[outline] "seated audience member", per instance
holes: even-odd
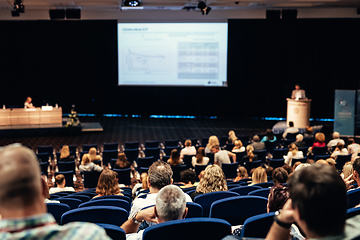
[[[148,180],[149,192],[146,196],[146,198],[138,198],[134,200],[129,214],[129,220],[133,219],[140,210],[147,207],[155,205],[157,193],[164,187],[173,183],[172,176],[173,176],[173,172],[170,165],[168,163],[161,161],[156,161],[149,167],[148,174]],[[140,225],[140,229],[143,229],[153,224],[150,222],[146,222]],[[186,200],[188,202],[193,202],[189,195],[185,194]]]
[[[289,165],[285,164],[281,167],[286,170],[288,174],[289,177],[294,171],[293,167],[292,167]]]
[[[348,151],[341,142],[338,142],[338,143],[335,149],[331,155],[331,159],[332,158],[336,159],[338,155],[347,155],[349,154]]]
[[[320,159],[316,161],[317,164],[328,165],[330,164],[325,160],[321,159]]]
[[[303,136],[302,134],[298,134],[297,136],[296,134],[296,141],[294,143],[298,148],[301,147],[299,148],[303,147],[306,147],[306,144],[303,140]]]
[[[211,136],[210,136],[207,144],[205,148],[205,154],[213,152],[211,151],[213,150],[211,150],[213,146],[220,145],[219,141],[217,137],[218,136],[213,135]]]
[[[57,224],[53,216],[47,212],[47,208],[45,202],[45,194],[47,186],[44,180],[40,175],[40,171],[37,157],[32,150],[19,144],[13,144],[0,149],[0,212],[2,219],[0,222],[0,239],[37,239],[41,240],[50,239],[80,239],[85,240],[102,239],[110,240],[103,228],[91,223],[79,222],[73,222],[61,226]]]
[[[270,166],[266,168],[266,171],[267,177],[272,177],[272,175],[274,168]]]
[[[289,193],[288,188],[283,184],[286,183],[288,179],[288,175],[287,171],[283,168],[281,167],[277,167],[273,172],[272,178],[275,185],[271,187],[270,192],[268,197],[267,212],[270,212],[277,211],[283,207],[285,203],[289,198]]]
[[[292,159],[296,159],[303,158],[303,152],[298,150],[298,147],[293,143],[291,143],[288,147],[288,153],[285,157],[284,155],[285,163],[286,164],[290,166],[292,165]]]
[[[204,147],[199,147],[197,151],[197,152],[196,156],[193,156],[192,159],[192,166],[195,167],[195,165],[207,165],[209,162],[209,158],[207,157],[205,157],[205,151]]]
[[[235,142],[238,138],[237,138],[235,133],[232,129],[231,131],[229,131],[228,135],[229,135],[228,139],[228,143],[230,143],[234,144]]]
[[[345,163],[343,167],[342,171],[343,172],[339,175],[344,179],[348,178],[352,173],[353,175],[353,163],[349,161],[350,162]]]
[[[356,182],[358,187],[356,189],[360,188],[360,157],[357,157],[353,162],[352,166],[353,170],[352,175],[353,181],[355,181]],[[348,190],[350,191],[354,189],[355,188]],[[344,179],[346,179],[345,177]]]
[[[252,183],[248,185],[250,186],[253,185],[260,183],[267,182],[267,177],[266,170],[262,167],[257,167],[252,174]]]
[[[232,152],[236,153],[237,152],[244,152],[245,150],[245,148],[242,143],[241,140],[235,140],[233,150],[232,148]]]
[[[131,167],[131,163],[127,160],[125,153],[119,153],[117,159],[117,161],[115,163],[113,168],[118,169],[122,169],[129,168]]]
[[[276,142],[277,140],[277,139],[272,130],[273,129],[267,129],[266,135],[261,139],[261,142]]]
[[[97,165],[90,161],[89,156],[88,154],[84,154],[82,158],[82,161],[80,166],[79,167],[80,174],[83,176],[84,171],[97,171],[99,172],[103,170],[103,168]]]
[[[304,138],[313,138],[314,136],[313,132],[313,128],[309,126],[307,126],[305,131]]]
[[[192,141],[188,139],[188,140],[185,141],[185,146],[180,152],[180,159],[183,159],[184,157],[184,155],[196,155],[196,148],[193,146],[191,146],[192,142]]]
[[[101,174],[99,178],[96,190],[97,195],[94,198],[102,196],[117,195],[123,195],[121,192],[118,182],[118,177],[117,173],[113,171],[108,169],[104,169]]]
[[[69,147],[68,145],[64,145],[61,150],[60,157],[61,158],[57,161],[66,162],[70,162],[75,160],[74,157],[70,156],[70,152]]]
[[[195,192],[191,194],[191,198],[193,199],[197,196],[203,194],[211,192],[223,191],[227,191],[228,190],[227,186],[227,182],[224,174],[221,168],[217,165],[208,165],[204,171],[204,175],[201,179],[197,187]]]
[[[358,239],[360,235],[360,215],[346,220],[347,202],[346,186],[336,170],[330,166],[326,166],[317,164],[313,164],[294,173],[290,178],[288,182],[288,186],[290,193],[290,198],[285,204],[280,213],[274,218],[274,222],[270,229],[266,238],[268,240],[288,240],[290,237],[290,228],[292,223],[296,223],[305,235],[307,239]]]
[[[360,146],[357,142],[356,144],[354,138],[349,138],[348,141],[348,147],[347,147],[349,154],[352,154],[353,155],[352,158],[355,158],[360,151]]]
[[[266,147],[264,142],[260,142],[260,139],[258,135],[254,135],[253,138],[253,142],[249,145],[253,146],[254,150],[254,151],[261,150],[265,150],[266,148]]]
[[[312,165],[313,164],[305,163],[301,163],[295,168],[294,172],[298,171],[306,167],[308,167]]]
[[[247,162],[257,161],[257,155],[254,154],[254,147],[252,145],[248,145],[246,148],[246,150],[247,154],[239,161],[239,165],[243,165]]]
[[[93,147],[89,149],[89,153],[88,153],[90,161],[92,162],[96,160],[100,160],[102,159],[100,155],[97,155],[97,151],[96,148]]]
[[[66,187],[66,185],[65,176],[62,174],[60,174],[55,177],[55,181],[57,185],[57,187],[54,187],[50,188],[49,193],[51,194],[59,192],[67,191],[68,192],[75,192],[75,189],[72,187]]]
[[[247,171],[247,169],[245,167],[241,166],[239,168],[238,166],[237,172],[237,176],[234,180],[234,182],[236,182],[242,179],[248,179],[249,177]]]
[[[312,146],[313,147],[309,147],[307,155],[310,157],[314,156],[313,155],[312,150],[314,147],[324,147],[326,146],[325,141],[325,135],[323,133],[319,132],[315,134],[315,137],[314,142]]]
[[[170,154],[170,157],[167,162],[168,163],[172,166],[179,166],[179,165],[183,164],[182,159],[181,161],[179,153],[177,149],[173,149]]]
[[[302,163],[299,161],[297,162],[295,162],[292,168],[293,168],[293,173],[295,171],[296,167],[300,165]]]
[[[143,235],[143,229],[139,230],[140,222],[150,222],[153,224],[160,224],[164,222],[186,218],[185,217],[187,213],[186,200],[186,195],[181,189],[173,185],[169,185],[162,188],[158,193],[155,200],[155,207],[152,207],[137,211],[134,215],[125,222],[121,227],[125,231],[127,240],[141,240]]]
[[[335,168],[336,168],[336,163],[334,159],[333,158],[329,158],[325,160],[328,164],[329,165]]]
[[[133,196],[136,197],[134,196],[139,196],[140,191],[144,190],[149,189],[148,182],[147,183],[148,174],[145,172],[143,172],[140,176],[140,183],[138,183],[133,187],[132,192]]]
[[[45,203],[60,203],[60,201],[56,200],[50,200],[49,188],[47,187],[45,187],[44,190]],[[43,180],[46,186],[48,186],[47,177],[46,175],[42,175],[41,177]],[[1,214],[0,216],[0,221],[1,219]]]
[[[221,150],[219,145],[215,145],[217,146],[213,146],[212,151],[214,154],[214,164],[219,165],[221,169],[223,163],[231,163],[230,158],[231,157],[232,157],[234,164],[236,161],[236,154],[233,153],[226,150]]]
[[[327,146],[329,149],[329,151],[332,151],[334,147],[336,147],[339,142],[340,142],[344,147],[345,143],[343,139],[340,139],[340,133],[338,132],[334,132],[332,135],[333,139],[328,142]]]
[[[180,172],[180,178],[182,183],[184,184],[184,185],[180,187],[184,189],[188,188],[193,187],[196,180],[196,175],[194,171],[190,169],[188,169]]]
[[[287,128],[286,129],[283,134],[282,137],[285,139],[287,139],[287,134],[290,133],[298,133],[299,131],[300,130],[296,127],[294,127],[294,123],[291,121],[289,121],[289,127]]]

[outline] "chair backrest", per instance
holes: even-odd
[[[158,148],[160,144],[159,140],[154,140],[152,141],[145,141],[145,149],[148,148]]]
[[[256,186],[252,185],[254,186],[242,186],[231,188],[229,191],[238,193],[240,196],[244,196],[248,195],[248,193],[255,190],[262,189],[260,186]]]
[[[127,185],[131,185],[131,178],[130,174],[131,172],[131,168],[127,168],[123,169],[111,169],[114,171],[118,173],[118,183],[121,184]]]
[[[177,166],[171,166],[173,173],[173,182],[181,182],[181,180],[180,175],[181,171],[188,169],[189,168],[185,165],[179,165]]]
[[[210,152],[212,153],[206,153],[206,157],[210,158],[209,159],[209,164],[214,164],[214,153]]]
[[[197,177],[199,175],[201,171],[205,170],[205,168],[209,165],[200,165],[196,164],[195,167],[195,172]]]
[[[66,212],[70,210],[70,208],[67,204],[61,203],[47,203],[47,212],[52,214],[55,219],[56,220],[58,224],[60,224],[61,216]]]
[[[202,217],[203,215],[203,209],[201,205],[197,203],[191,202],[187,202],[186,205],[187,209],[188,207],[188,212],[186,216],[186,218]]]
[[[277,143],[277,141],[272,142],[268,141],[265,142],[266,151],[272,154],[273,154],[273,150],[276,149]]]
[[[73,198],[68,198],[62,197],[55,200],[61,201],[59,202],[62,203],[66,204],[71,208],[69,209],[74,209],[78,208],[78,206],[83,202],[79,199]]]
[[[352,208],[359,204],[360,202],[360,188],[352,190],[351,190],[347,192],[348,200],[348,208]]]
[[[172,139],[168,140],[166,140],[164,141],[164,145],[165,149],[167,147],[177,147],[179,144],[179,140],[177,139]]]
[[[100,196],[92,199],[91,201],[103,199],[120,199],[128,201],[130,204],[132,200],[129,197],[124,195],[125,196],[121,195],[108,195],[106,196]]]
[[[149,157],[153,156],[155,159],[155,161],[159,159],[160,159],[160,148],[158,147],[152,148],[148,147],[150,148],[146,148],[145,151],[145,156],[148,157]]]
[[[94,147],[94,148],[98,149],[98,145],[96,144],[83,144],[82,147],[82,151],[85,152],[89,152],[90,148]]]
[[[105,230],[107,234],[111,239],[122,240],[126,240],[126,234],[124,230],[118,226],[111,224],[99,223],[95,223],[99,226],[105,229]]]
[[[62,172],[65,171],[73,171],[74,175],[75,173],[75,161],[65,162],[59,161],[57,162],[58,170]]]
[[[151,240],[155,239],[160,240],[181,240],[188,239],[186,240],[209,239],[221,239],[227,235],[231,234],[231,225],[227,222],[221,219],[199,218],[188,218],[179,220],[169,221],[146,228],[143,234],[143,240]]]
[[[233,147],[234,149],[234,144],[232,143],[227,143],[224,148],[225,149],[223,150],[232,151]]]
[[[210,208],[211,204],[215,201],[221,199],[237,196],[239,196],[239,194],[235,192],[225,191],[218,191],[220,192],[215,192],[207,193],[199,195],[194,198],[194,202],[200,204],[203,208],[203,217],[207,217],[209,216]]]
[[[298,147],[298,150],[303,152],[303,156],[307,156],[308,148],[309,147]]]
[[[298,132],[294,133],[287,133],[286,138],[286,139],[290,140],[288,139],[291,139],[295,141],[296,139],[296,135],[297,135],[300,133]]]
[[[103,166],[108,166],[108,165],[111,161],[111,159],[117,159],[118,154],[118,150],[117,149],[115,150],[105,150],[102,152],[103,156],[102,154],[103,160],[102,158],[103,162]]]
[[[120,226],[126,221],[128,217],[128,212],[124,209],[119,207],[107,206],[93,206],[89,207],[84,207],[75,209],[68,211],[62,215],[61,220],[61,224],[63,225],[70,222],[75,222],[79,221],[81,222],[102,223],[112,224]]]
[[[232,197],[219,200],[212,203],[210,210],[209,217],[214,218],[218,218],[223,219],[227,221],[232,225],[239,225],[243,224],[246,219],[259,214],[266,213],[267,209],[267,205],[268,199],[263,197],[255,196],[239,196],[237,197]]]
[[[63,174],[65,178],[65,182],[66,186],[73,187],[74,187],[73,177],[74,173],[73,171],[58,171],[60,172],[55,172],[55,177],[60,174]]]
[[[326,155],[328,150],[326,146],[324,147],[314,147],[312,148],[312,152],[314,156],[319,155]]]
[[[288,151],[288,148],[277,148],[279,149],[274,149],[273,152],[273,159],[279,159],[283,158],[284,155],[287,155]]]
[[[134,141],[132,142],[125,142],[124,147],[125,150],[131,149],[134,150],[132,149],[137,149],[138,151],[139,147],[139,141]]]
[[[329,154],[321,155],[317,154],[319,155],[314,155],[314,159],[315,163],[316,161],[321,159],[326,160],[328,157],[329,159],[331,155]]]
[[[128,201],[121,199],[109,199],[111,198],[105,199],[101,199],[95,198],[95,199],[91,201],[85,202],[79,205],[79,208],[83,207],[96,206],[111,206],[120,207],[124,209],[128,212],[130,211],[130,205]]]
[[[62,197],[65,198],[73,198],[78,199],[82,201],[82,203],[87,202],[91,200],[91,197],[86,195],[76,194],[72,194]]]
[[[307,163],[307,157],[303,157],[305,158],[293,158],[292,161],[292,165],[294,165],[294,163],[299,162],[303,163]]]
[[[280,159],[269,159],[269,166],[273,167],[273,169],[275,169],[284,165],[285,164],[285,160],[282,158]]]
[[[239,164],[240,162],[243,158],[245,155],[246,157],[246,151],[242,151],[244,152],[235,152],[236,156],[236,160]]]
[[[183,161],[184,163],[187,167],[187,168],[191,168],[193,167],[192,164],[192,157],[196,155],[184,155]]]
[[[351,157],[352,155],[350,154],[348,155],[338,155],[336,158],[336,165],[335,165],[338,170],[342,170],[343,167],[346,162],[351,161]]]
[[[83,172],[84,176],[84,188],[93,188],[97,187],[99,176],[100,178],[101,172],[95,171],[85,171]]]
[[[260,189],[254,190],[248,193],[248,196],[259,196],[263,197],[268,198],[268,196],[270,192],[270,188],[264,188]]]
[[[310,137],[312,138],[304,138],[303,141],[304,141],[306,146],[309,147],[313,145],[314,141],[314,137]]]
[[[271,181],[267,181],[269,182],[264,182],[252,185],[255,186],[256,186],[264,188],[268,188],[273,186],[275,184]]]
[[[84,190],[79,192],[77,192],[70,195],[85,195],[90,197],[91,199],[97,195],[95,192],[92,192]]]
[[[48,170],[49,162],[42,162],[38,165],[40,166],[40,171],[47,176],[48,176]]]
[[[202,147],[206,147],[207,143],[208,145],[208,139],[210,138],[206,137],[208,138],[203,137],[201,140],[201,145]]]
[[[118,150],[118,142],[114,142],[116,143],[104,143],[103,146],[103,150]]]
[[[273,224],[275,212],[271,212],[269,213],[265,213],[253,216],[245,220],[243,228],[241,232],[241,237],[254,238],[265,238],[272,224]]]
[[[137,148],[135,149],[125,149],[124,152],[129,162],[136,161],[138,158],[139,153],[139,149]]]
[[[40,162],[42,163],[49,162],[49,154],[46,152],[42,152],[44,153],[38,153],[36,154],[39,161]]]
[[[142,157],[137,159],[137,163],[138,167],[149,167],[154,163],[152,162],[156,161],[154,157],[152,156],[148,157]]]
[[[267,154],[267,150],[256,150],[252,152],[257,156],[258,161],[259,160],[261,160],[262,163],[265,163]]]
[[[222,165],[221,167],[225,175],[226,179],[232,179],[237,177],[237,169],[239,165],[237,162],[236,163],[232,163],[226,164],[228,163],[222,163]]]
[[[37,147],[38,153],[48,153],[48,155],[52,158],[54,157],[53,153],[54,151],[53,146],[49,145],[47,146],[39,146]]]
[[[261,166],[262,162],[261,160],[256,160],[258,161],[254,161],[250,162],[248,161],[244,163],[246,165],[244,165],[247,170],[248,173],[250,173],[251,169],[256,168],[260,166]]]
[[[346,217],[347,219],[360,214],[360,207],[358,207],[354,208],[356,207],[347,209],[347,215]]]

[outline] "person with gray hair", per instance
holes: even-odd
[[[339,142],[343,145],[345,146],[345,141],[342,139],[340,139],[340,133],[335,131],[332,135],[333,139],[329,141],[327,145],[328,149],[332,152],[334,147],[336,147]]]
[[[144,195],[134,200],[129,216],[129,219],[133,219],[140,210],[147,207],[155,205],[158,192],[164,187],[173,183],[173,178],[172,180],[173,172],[171,167],[168,163],[161,161],[155,161],[150,167],[148,171],[149,194]],[[141,224],[140,229],[144,229],[149,226],[153,225],[155,223],[146,221]],[[186,200],[188,202],[192,202],[191,197],[187,194],[185,194]]]
[[[254,150],[254,151],[261,150],[267,149],[266,148],[266,147],[264,142],[260,142],[260,137],[258,135],[254,135],[253,138],[253,142],[249,145],[253,146]]]
[[[162,188],[158,193],[156,197],[156,202],[155,206],[143,209],[137,212],[132,218],[127,220],[121,227],[125,231],[127,240],[141,240],[143,235],[144,229],[138,231],[139,229],[140,223],[145,221],[152,222],[159,224],[169,221],[183,219],[186,215],[188,210],[186,206],[186,198],[185,193],[177,186],[173,185],[169,185]]]
[[[303,141],[303,137],[304,138],[302,134],[297,134],[296,136],[296,140],[297,141],[293,142],[298,148],[305,147],[306,147],[306,143]]]
[[[107,235],[103,228],[91,223],[75,222],[59,226],[52,215],[47,213],[47,208],[45,202],[45,196],[47,185],[45,181],[41,176],[38,161],[34,152],[30,149],[19,144],[13,144],[0,149],[0,212],[2,219],[0,222],[0,239],[81,239],[85,240],[90,239],[110,239]]]

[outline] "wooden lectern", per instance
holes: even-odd
[[[311,99],[302,99],[298,100],[287,98],[287,127],[290,121],[294,122],[294,127],[301,128],[305,128],[310,125],[310,111]]]

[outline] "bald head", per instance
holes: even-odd
[[[17,209],[26,208],[32,205],[40,196],[42,189],[41,183],[40,170],[36,155],[33,151],[19,144],[13,144],[0,149],[0,209]]]

